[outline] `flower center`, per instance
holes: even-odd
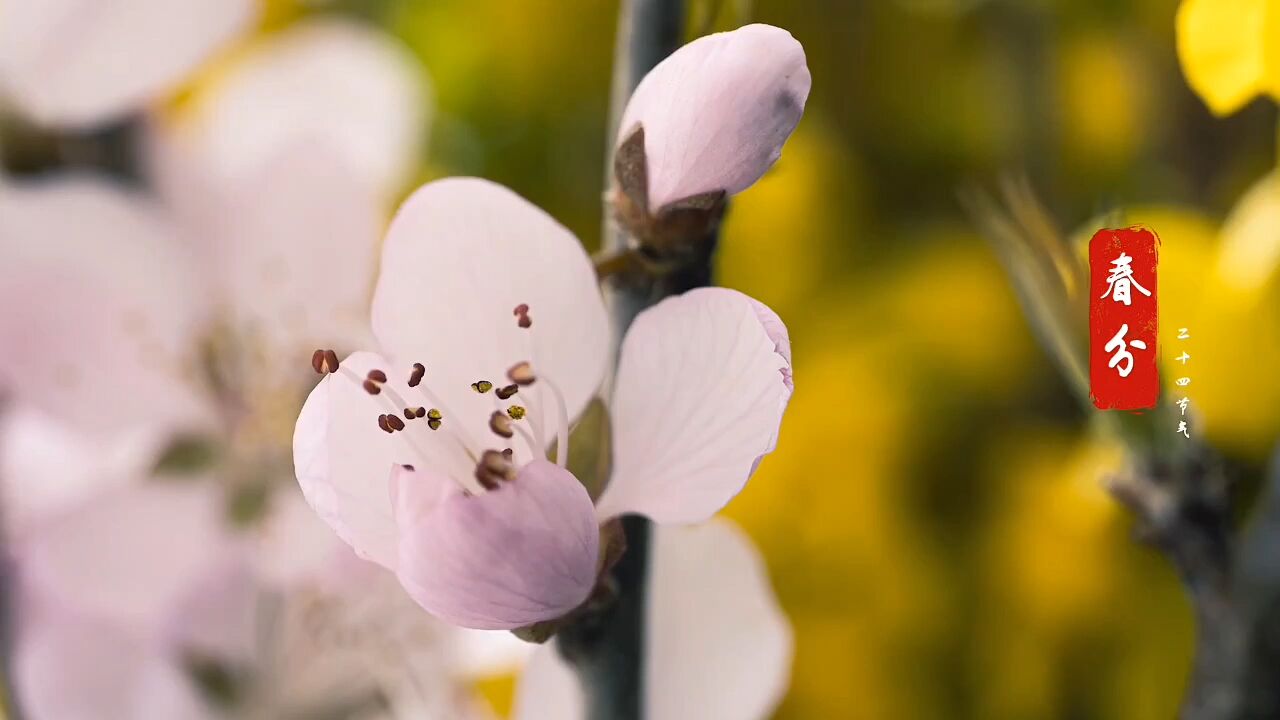
[[[536,374],[533,342],[526,334],[525,359],[517,361],[506,372],[506,383],[499,385],[488,379],[478,379],[468,386],[473,393],[492,396],[493,406],[485,428],[469,428],[429,387],[427,366],[414,362],[406,376],[407,393],[403,395],[389,384],[386,370],[373,368],[362,377],[352,368],[340,365],[333,350],[315,350],[311,367],[319,374],[338,374],[381,403],[383,412],[370,419],[424,466],[439,466],[444,459],[425,450],[430,434],[440,432],[465,456],[466,464],[442,468],[464,491],[473,494],[495,489],[516,477],[519,467],[536,458],[545,458],[549,437],[543,425],[550,422],[556,443],[556,463],[561,467],[567,466],[569,434],[567,410],[563,394],[551,379]],[[530,333],[533,325],[528,304],[520,304],[513,312],[518,328]],[[508,442],[519,434],[526,448],[516,449]],[[475,470],[469,475],[462,470],[469,466]]]

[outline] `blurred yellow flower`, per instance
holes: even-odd
[[[1176,22],[1178,55],[1189,84],[1215,114],[1222,116],[1234,112],[1260,94],[1280,95],[1280,3],[1275,0],[1184,0],[1178,10]]]

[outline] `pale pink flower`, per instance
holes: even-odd
[[[119,487],[49,517],[23,535],[11,550],[17,559],[17,630],[13,661],[18,699],[30,718],[68,720],[109,717],[125,720],[158,717],[202,718],[215,716],[186,670],[191,659],[231,662],[245,658],[251,649],[253,627],[247,621],[249,590],[240,555],[222,517],[222,503],[210,485],[176,482]]]
[[[648,185],[648,210],[655,215],[671,203],[710,192],[739,193],[757,181],[780,157],[782,147],[799,121],[812,83],[802,46],[785,29],[755,23],[732,31],[703,36],[673,52],[643,78],[627,105],[619,128],[618,143],[625,143],[639,129],[643,129]]]
[[[791,393],[789,348],[781,321],[763,305],[733,290],[702,289],[666,300],[637,317],[622,346],[612,409],[613,476],[597,507],[566,467],[570,425],[599,387],[608,361],[609,328],[591,263],[573,234],[509,190],[480,179],[450,179],[427,184],[405,202],[387,234],[373,309],[373,328],[384,352],[351,354],[313,390],[298,419],[294,440],[295,470],[308,502],[362,556],[395,570],[415,601],[444,620],[468,627],[508,630],[559,617],[580,606],[596,584],[600,549],[597,526],[612,517],[635,511],[661,522],[696,522],[710,517],[742,488],[761,456],[773,449],[783,409]],[[554,440],[555,463],[545,455]]]
[[[118,119],[167,95],[192,71],[254,21],[255,3],[249,0],[8,0],[0,5],[0,95],[39,124],[83,128]]]
[[[703,525],[688,527],[657,526],[653,535],[645,623],[645,645],[642,651],[645,717],[666,720],[759,720],[770,717],[788,687],[793,650],[792,630],[771,589],[763,560],[745,533],[726,520],[717,519]],[[513,717],[517,720],[580,720],[585,717],[579,680],[551,644],[538,647],[518,680]]]

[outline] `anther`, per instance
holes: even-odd
[[[330,349],[318,349],[314,351],[311,361],[313,370],[319,374],[329,374],[336,373],[339,368],[339,363],[335,352]]]
[[[412,472],[416,470],[415,469],[413,465],[409,464],[403,464],[402,467],[404,470]]]
[[[507,377],[514,383],[519,386],[525,386],[533,384],[536,378],[531,365],[528,361],[523,361],[511,367],[507,372]]]
[[[498,488],[501,481],[510,481],[515,479],[516,471],[509,459],[504,453],[493,450],[485,450],[477,464],[475,476],[478,482],[487,490],[493,490]]]
[[[422,380],[425,374],[425,366],[420,363],[413,363],[412,370],[408,382],[408,387],[417,387]]]
[[[426,414],[428,427],[433,431],[439,429],[442,423],[442,414],[437,408],[432,408],[424,413]],[[423,417],[420,413],[417,417]]]
[[[513,396],[517,393],[519,388],[518,385],[512,384],[495,390],[496,396],[501,400],[506,400]]]
[[[439,429],[442,423],[442,421],[438,419],[428,419],[427,423],[429,428],[434,431]]]
[[[416,408],[405,408],[403,412],[404,415],[407,420],[411,420],[417,418],[423,418],[426,414],[426,410],[422,407],[418,407]]]
[[[511,448],[507,448],[502,451],[502,455],[509,461],[513,458],[513,451]]]
[[[514,420],[520,420],[524,418],[526,414],[526,410],[523,406],[517,405],[512,405],[507,409],[507,413],[510,418]]]
[[[493,388],[493,384],[487,380],[480,380],[471,384],[471,388],[476,392],[482,394],[486,393]]]
[[[517,323],[520,328],[525,329],[531,327],[532,321],[528,314],[529,310],[528,304],[522,303],[515,307],[512,314],[517,318]]]
[[[388,433],[393,433],[394,429],[389,424],[387,415],[383,414],[378,416],[378,420],[377,420],[379,428]]]
[[[498,411],[494,411],[491,415],[489,425],[491,431],[500,436],[505,438],[509,438],[513,437],[514,433],[510,418],[506,415]]]
[[[381,391],[381,385],[387,381],[387,375],[381,370],[375,368],[370,370],[367,374],[365,380],[362,384],[363,389],[370,395],[378,395]]]
[[[404,430],[405,426],[404,421],[395,415],[386,415],[386,424],[394,431]]]

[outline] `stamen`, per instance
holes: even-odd
[[[430,429],[434,431],[439,429],[442,423],[442,421],[438,419],[428,419],[427,424]]]
[[[477,463],[475,477],[482,487],[488,490],[494,490],[498,488],[501,481],[513,481],[517,475],[516,471],[508,456],[503,452],[490,449],[484,451],[479,462]]]
[[[426,412],[427,417],[432,420],[442,420],[442,413],[437,408],[433,408]],[[418,416],[420,417],[423,415],[419,414]]]
[[[512,384],[495,390],[496,396],[501,400],[506,400],[518,393],[519,385]]]
[[[403,412],[406,419],[411,420],[417,418],[423,418],[426,414],[426,409],[422,407],[415,408],[405,408]]]
[[[555,383],[548,378],[545,384],[540,385],[540,389],[546,387],[550,392],[556,402],[557,420],[557,464],[562,468],[567,467],[569,435],[567,409],[563,394]]]
[[[514,436],[514,432],[511,419],[499,411],[494,411],[490,417],[489,426],[490,430],[496,434],[504,438],[510,438]]]
[[[413,363],[412,370],[409,379],[407,383],[409,387],[417,387],[422,380],[425,374],[425,366],[420,363]]]
[[[492,382],[485,380],[480,380],[471,384],[471,388],[478,393],[483,394],[493,388]]]
[[[529,310],[528,304],[522,303],[514,308],[513,315],[517,317],[517,324],[519,328],[526,329],[532,326],[532,321],[528,314]]]
[[[375,368],[370,370],[362,384],[363,389],[371,395],[378,395],[381,391],[382,386],[387,380],[386,374],[381,370]]]
[[[507,372],[509,380],[519,386],[525,386],[533,384],[537,380],[532,367],[528,361],[523,361],[511,367]]]
[[[319,374],[329,374],[336,373],[339,368],[339,363],[335,352],[330,349],[318,349],[314,351],[311,361],[312,367],[315,372]]]
[[[387,421],[388,416],[384,414],[378,416],[377,421],[379,428],[388,433],[393,433],[394,431],[390,426]]]
[[[507,409],[507,413],[512,420],[520,420],[524,418],[526,414],[526,410],[524,407],[517,405],[512,405]]]
[[[395,415],[385,415],[387,425],[391,427],[395,431],[403,430],[405,427],[404,421]]]

